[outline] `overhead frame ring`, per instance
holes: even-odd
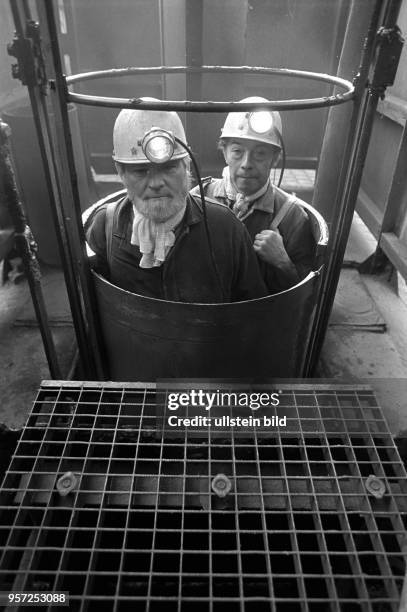
[[[301,78],[321,82],[343,88],[344,92],[329,96],[303,99],[277,100],[272,100],[262,103],[256,102],[192,101],[145,101],[138,98],[125,98],[107,97],[76,93],[68,91],[68,101],[79,104],[105,107],[153,110],[197,112],[215,112],[252,111],[260,108],[272,110],[300,110],[327,107],[338,105],[353,99],[355,91],[353,83],[344,79],[326,74],[307,71],[280,68],[241,66],[205,66],[198,67],[176,66],[168,67],[164,66],[152,67],[131,67],[105,70],[82,73],[66,77],[66,82],[68,86],[81,82],[105,78],[118,77],[134,74],[144,74],[212,73],[265,74]]]

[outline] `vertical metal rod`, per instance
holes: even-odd
[[[335,221],[333,235],[323,288],[322,296],[317,306],[316,322],[314,326],[312,337],[313,342],[308,351],[306,376],[312,375],[317,364],[327,328],[339,279],[340,272],[352,221],[371,134],[372,127],[379,97],[383,92],[376,88],[365,93],[359,102],[352,117],[350,136],[347,147],[350,162],[346,168],[346,177],[343,196],[337,203],[337,213]],[[380,21],[380,17],[384,15],[381,20],[385,28],[393,28],[397,17],[401,0],[387,0],[386,6],[380,1],[376,3],[362,56],[359,81],[356,95],[360,94],[360,88],[365,86],[369,71],[369,66],[373,61],[373,69],[377,64],[383,50],[380,44],[375,58],[374,54],[376,49],[377,33]],[[343,176],[345,168],[342,168]]]
[[[313,204],[329,224],[333,221],[334,215],[338,216],[339,204],[344,190],[356,128],[359,118],[359,112],[365,96],[365,88],[382,5],[382,0],[375,0],[374,4],[368,5],[363,1],[353,0],[350,10],[337,73],[338,76],[347,78],[356,77],[353,108],[347,105],[329,109],[328,119],[321,151],[316,184],[313,200]],[[364,43],[361,39],[361,34],[368,25],[368,30]],[[355,56],[360,58],[358,64],[355,60]]]
[[[97,308],[86,250],[85,239],[81,216],[81,209],[76,171],[68,115],[67,88],[62,69],[56,23],[53,3],[42,0],[37,0],[37,9],[41,26],[41,38],[46,52],[44,58],[48,76],[55,78],[51,99],[55,121],[57,156],[55,161],[61,188],[61,204],[72,256],[72,266],[80,290],[81,300],[81,313],[86,324],[87,376],[95,376],[100,379],[105,379],[105,363],[103,359],[103,348],[101,342],[102,335],[97,315]]]
[[[80,73],[80,68],[78,58],[80,51],[79,41],[77,33],[77,21],[75,17],[75,12],[72,0],[59,0],[59,3],[62,4],[67,32],[65,35],[61,35],[61,41],[60,43],[61,53],[68,52],[70,65],[72,74]],[[83,151],[86,168],[85,167],[88,188],[90,197],[95,201],[100,198],[96,186],[91,167],[91,159],[87,144],[84,138],[80,138],[80,143]],[[77,111],[77,117],[80,134],[83,135],[85,131],[83,109],[78,106]],[[72,89],[80,93],[82,84],[78,82]],[[59,31],[61,30],[60,21],[62,20],[58,19]]]
[[[29,82],[27,85],[37,133],[47,186],[50,196],[51,208],[64,274],[81,362],[85,372],[91,374],[96,370],[92,366],[93,358],[87,335],[87,322],[83,311],[80,290],[74,274],[72,259],[72,253],[68,237],[66,222],[62,211],[61,196],[61,183],[58,178],[55,162],[56,157],[49,120],[46,98],[38,83]],[[28,3],[23,0],[11,0],[10,5],[16,29],[16,33],[19,40],[26,40],[26,26],[31,17],[30,9]],[[24,59],[33,63],[32,53],[30,58]]]
[[[363,113],[365,98],[365,86],[368,76],[379,21],[382,2],[377,0],[370,15],[369,27],[362,51],[355,89],[355,96],[350,119],[348,109],[330,109],[321,154],[321,161],[314,196],[313,204],[324,216],[330,227],[330,239],[326,264],[316,309],[315,318],[305,361],[304,376],[312,376],[316,367],[326,332],[324,321],[327,309],[331,310],[328,304],[327,288],[330,278],[330,263],[334,253],[333,245],[339,222],[341,202],[346,186],[346,182],[351,164],[357,126]],[[359,0],[353,0],[349,15],[338,71],[338,75],[347,74],[354,64],[353,53],[359,48],[358,35],[358,27],[364,19],[365,8],[357,4]],[[347,138],[344,148],[341,141],[337,139],[337,132],[347,129]],[[335,173],[339,158],[342,162],[338,180]]]
[[[164,0],[158,0],[159,25],[160,47],[160,64],[165,67],[166,63],[165,50],[164,38],[165,34],[164,29],[163,1]],[[167,99],[167,81],[166,76],[164,73],[161,78],[162,95],[162,99]]]
[[[7,124],[0,122],[0,171],[1,181],[7,205],[15,230],[15,243],[19,254],[22,258],[28,281],[32,300],[42,339],[51,377],[55,379],[61,379],[62,377],[58,362],[55,346],[50,328],[41,286],[41,274],[35,253],[31,246],[33,239],[31,232],[27,225],[25,213],[18,192],[11,160],[9,136],[11,131]]]
[[[203,29],[204,5],[203,0],[196,0],[193,3],[189,2],[185,2],[185,29],[186,51],[186,66],[199,67],[203,65]],[[197,150],[201,149],[201,122],[197,121],[193,114],[186,112],[186,130],[192,150]],[[189,100],[202,100],[202,73],[186,73],[186,98]]]
[[[349,110],[342,108],[335,113],[334,109],[330,109],[321,154],[321,162],[318,171],[319,176],[315,190],[313,204],[324,216],[330,226],[331,238],[328,247],[328,255],[317,303],[315,317],[305,360],[304,376],[313,376],[320,354],[328,325],[326,315],[328,308],[330,313],[333,302],[329,305],[327,292],[330,279],[330,263],[335,251],[334,243],[342,208],[342,200],[351,163],[357,127],[366,105],[365,85],[367,81],[382,5],[381,0],[376,0],[370,15],[369,26],[362,51],[355,89],[355,95],[349,127],[347,123]],[[358,28],[364,20],[364,8],[358,4],[359,0],[353,0],[349,15],[341,57],[338,68],[338,75],[347,74],[353,65],[353,55],[359,47]],[[337,132],[347,129],[347,138],[344,150],[340,142],[336,140]],[[337,159],[343,159],[339,177],[336,181],[334,169]],[[328,200],[335,187],[334,198]],[[334,215],[328,208],[333,207]]]
[[[333,39],[333,44],[330,53],[328,73],[330,74],[334,74],[338,67],[338,60],[340,57],[341,50],[343,46],[343,37],[341,37],[343,23],[347,23],[346,7],[348,4],[347,0],[337,0],[335,8],[336,12],[335,21],[332,27],[332,30],[334,34]]]

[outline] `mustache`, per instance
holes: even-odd
[[[164,193],[160,193],[155,195],[146,196],[146,197],[142,199],[146,201],[150,200],[167,199],[172,198],[172,194]]]
[[[186,199],[186,195],[180,195],[171,199],[164,197],[150,199],[146,198],[140,199],[137,198],[133,199],[133,205],[142,215],[158,222],[167,220],[173,216],[185,205]]]

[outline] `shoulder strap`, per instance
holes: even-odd
[[[117,206],[117,202],[112,202],[107,205],[106,209],[105,224],[106,248],[106,258],[109,270],[110,268],[112,247],[112,242],[114,223],[114,214]]]
[[[202,213],[202,203],[201,198],[199,193],[192,193],[190,192],[189,196],[192,196],[192,199],[195,204],[199,209]],[[215,199],[205,195],[205,202],[209,202],[216,205],[225,207],[227,208],[228,207],[224,204]]]
[[[293,205],[296,199],[296,196],[291,195],[283,204],[275,216],[269,228],[270,229],[275,231],[279,226],[282,221]]]

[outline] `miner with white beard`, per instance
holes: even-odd
[[[85,225],[86,240],[96,255],[95,268],[112,283],[131,292],[155,298],[185,302],[212,303],[247,300],[265,295],[266,290],[247,230],[227,207],[216,202],[206,202],[206,211],[210,242],[206,233],[201,198],[189,194],[189,154],[173,137],[185,143],[185,133],[180,119],[175,112],[123,109],[119,114],[114,125],[113,138],[115,167],[128,194],[115,202],[97,207],[89,217]]]

